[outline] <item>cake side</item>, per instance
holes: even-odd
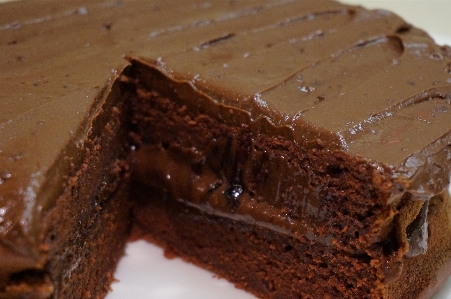
[[[131,226],[130,216],[132,203],[129,199],[129,180],[130,170],[128,158],[130,147],[128,143],[128,110],[120,95],[118,84],[114,82],[98,112],[90,125],[89,133],[83,142],[83,152],[76,158],[70,155],[72,170],[69,175],[64,191],[57,200],[53,208],[45,215],[40,236],[41,247],[46,257],[45,269],[54,285],[54,291],[51,298],[102,298],[109,290],[109,286],[114,279],[113,275],[118,261],[123,254],[125,244],[128,238]]]
[[[20,254],[18,246],[12,247],[13,254],[2,254],[2,277],[0,291],[0,298],[79,298],[92,296],[103,297],[108,291],[118,259],[122,256],[125,243],[128,237],[130,228],[130,204],[127,185],[129,173],[127,158],[129,146],[127,146],[127,110],[121,100],[118,84],[113,84],[110,88],[106,88],[99,96],[99,106],[91,119],[87,118],[85,125],[81,127],[81,131],[87,130],[86,135],[78,144],[70,144],[63,152],[60,160],[50,172],[56,179],[45,182],[44,191],[63,190],[54,201],[54,205],[48,208],[39,227],[34,227],[38,240],[36,260],[25,264],[27,256],[23,253],[22,260],[13,257]]]

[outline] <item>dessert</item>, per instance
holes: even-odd
[[[25,1],[0,6],[2,69],[1,77],[0,120],[0,298],[92,298],[104,296],[133,224],[133,236],[151,240],[176,255],[215,272],[262,298],[428,298],[450,273],[451,253],[451,211],[449,194],[450,152],[451,49],[435,45],[429,36],[389,12],[368,10],[331,1],[188,2],[180,7],[166,1],[66,3],[50,1],[38,13]]]

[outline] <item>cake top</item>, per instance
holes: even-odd
[[[37,9],[31,0],[0,5],[0,89],[0,214],[0,240],[23,238],[23,250],[36,241],[33,223],[39,222],[41,214],[52,206],[55,196],[61,192],[70,160],[81,149],[92,119],[97,113],[115,78],[127,63],[123,55],[138,57],[176,82],[187,83],[195,90],[210,97],[218,104],[231,106],[244,111],[253,122],[265,118],[274,128],[285,127],[293,140],[300,143],[319,139],[332,150],[342,150],[392,168],[400,175],[411,179],[418,192],[434,192],[448,184],[449,169],[439,166],[449,154],[451,119],[451,49],[437,46],[427,34],[406,24],[402,19],[386,11],[371,11],[326,0],[210,1],[191,0],[182,5],[166,1],[69,1],[48,1]],[[422,173],[422,166],[438,164],[430,173]],[[429,185],[430,177],[440,177],[441,184]],[[1,217],[6,213],[18,216],[5,222]]]

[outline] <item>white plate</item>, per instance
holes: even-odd
[[[126,255],[119,264],[116,275],[119,282],[112,284],[113,291],[108,295],[106,299],[121,299],[126,298],[145,299],[255,299],[255,297],[237,289],[225,280],[216,278],[213,274],[177,259],[167,260],[163,255],[163,251],[159,248],[143,241],[127,244]],[[449,16],[451,12],[451,1],[441,0],[415,0],[380,1],[368,0],[348,0],[343,2],[354,4],[361,4],[369,8],[382,8],[390,10],[402,16],[409,22],[429,32],[439,44],[451,44],[451,27],[449,23]],[[451,299],[451,278],[433,298],[434,299]]]

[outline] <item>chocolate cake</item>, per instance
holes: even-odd
[[[437,46],[428,35],[392,13],[323,0],[285,1],[186,1],[182,4],[166,1],[46,1],[37,8],[31,0],[0,5],[0,89],[0,224],[0,298],[101,298],[107,293],[118,260],[129,237],[146,239],[163,247],[169,255],[175,255],[218,274],[260,298],[429,298],[451,272],[451,204],[448,190],[451,167],[451,48]]]

